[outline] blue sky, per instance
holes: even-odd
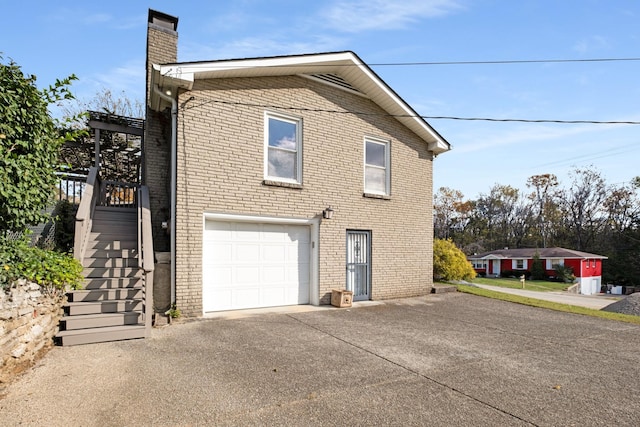
[[[179,61],[208,60],[345,50],[355,51],[365,62],[421,115],[473,118],[620,121],[640,121],[640,61],[447,65],[374,65],[407,63],[563,59],[640,58],[640,2],[625,0],[339,0],[307,2],[295,1],[114,1],[37,1],[4,3],[0,50],[5,59],[12,58],[28,73],[36,75],[42,87],[74,72],[79,78],[72,89],[79,99],[88,100],[104,87],[132,98],[143,100],[146,23],[148,7],[179,17]],[[452,144],[453,150],[438,157],[434,164],[434,189],[445,186],[462,191],[467,198],[475,198],[498,183],[524,189],[528,176],[552,172],[567,186],[570,168],[596,167],[610,184],[621,184],[640,174],[640,125],[494,123],[479,121],[428,119],[431,125]]]

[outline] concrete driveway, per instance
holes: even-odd
[[[553,291],[547,292],[534,291],[525,289],[517,289],[479,284],[472,285],[482,288],[499,292],[507,293],[537,299],[582,307],[599,310],[623,298],[605,294],[588,295],[574,294],[566,292],[557,292]]]
[[[510,425],[581,426],[640,425],[640,379],[637,368],[640,364],[640,326],[539,309],[464,294],[452,293],[419,298],[362,304],[350,309],[315,308],[277,313],[245,314],[186,322],[155,330],[151,339],[53,349],[33,370],[4,390],[5,397],[0,400],[1,425],[94,426],[152,425],[157,426],[235,425],[363,425],[434,425],[485,426]]]

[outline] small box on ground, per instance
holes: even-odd
[[[331,298],[331,305],[337,307],[351,307],[352,305],[353,291],[334,289],[333,288]]]

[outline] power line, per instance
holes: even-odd
[[[474,61],[445,61],[423,62],[410,62],[388,63],[369,63],[368,66],[411,66],[434,65],[480,65],[503,64],[517,64],[540,63],[577,63],[600,62],[623,62],[640,61],[640,57],[631,57],[627,58],[598,58],[576,59],[544,59],[522,60],[496,60]]]
[[[283,110],[298,111],[315,112],[337,114],[350,114],[362,116],[395,117],[393,118],[418,118],[433,120],[485,121],[492,122],[544,123],[565,124],[592,124],[615,125],[623,124],[626,125],[640,125],[640,121],[609,121],[587,120],[567,120],[537,119],[493,118],[471,117],[443,116],[433,116],[402,114],[374,113],[343,110],[320,109],[316,108],[286,106],[229,101],[214,99],[209,99],[195,105],[184,107],[184,110],[188,110],[206,105],[212,103],[227,105],[263,108],[270,108]],[[189,101],[197,99],[193,96]]]

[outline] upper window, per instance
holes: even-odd
[[[265,179],[269,179],[300,184],[302,181],[301,159],[302,161],[302,141],[301,134],[302,120],[299,118],[266,112],[265,115],[265,146],[264,171]]]
[[[390,169],[389,160],[390,156],[389,149],[390,145],[389,141],[370,138],[365,138],[365,193],[384,195],[389,195],[390,191]]]

